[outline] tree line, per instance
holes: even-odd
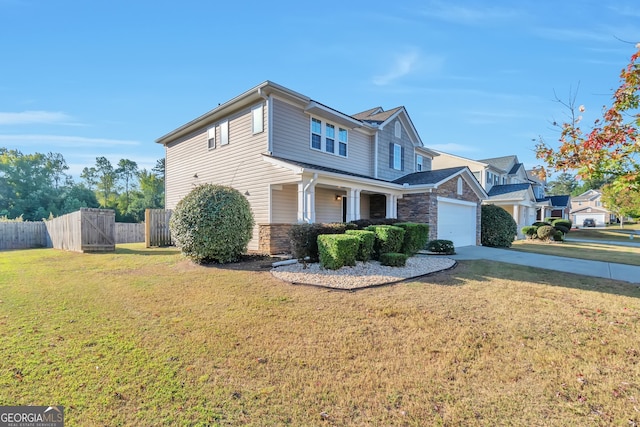
[[[66,172],[70,169],[61,153],[44,153],[24,154],[19,151],[0,147],[0,218],[5,220],[20,219],[27,221],[38,221],[76,211],[82,207],[115,209],[116,220],[122,222],[140,222],[144,220],[144,212],[146,208],[164,208],[164,183],[165,163],[164,158],[158,160],[154,168],[150,170],[139,168],[136,162],[128,159],[122,159],[114,166],[106,157],[97,157],[94,165],[83,169],[78,183]]]

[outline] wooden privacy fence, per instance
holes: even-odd
[[[169,222],[172,214],[172,210],[158,209],[146,209],[145,214],[145,243],[147,248],[157,246],[169,246],[173,245],[169,227]]]
[[[0,250],[11,249],[23,249],[48,247],[47,231],[44,222],[0,222]]]
[[[127,243],[136,243],[145,241],[145,224],[141,223],[121,223],[115,222],[115,228],[116,244]]]
[[[50,239],[50,247],[80,252],[103,252],[115,250],[115,214],[114,210],[104,209],[82,208],[81,210],[68,214],[62,216],[45,222],[46,229]]]

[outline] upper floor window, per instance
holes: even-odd
[[[389,143],[389,168],[397,170],[404,170],[404,163],[403,159],[404,149],[401,145],[393,143]]]
[[[347,145],[348,133],[346,129],[339,128],[338,138],[339,140],[339,155],[342,156],[346,157],[347,155]]]
[[[335,124],[311,117],[311,148],[333,154],[336,154],[343,157],[347,157],[348,133],[347,129],[342,128]]]
[[[396,120],[394,127],[394,136],[397,138],[401,138],[401,125],[400,121]]]
[[[311,147],[315,149],[321,149],[322,129],[322,124],[320,120],[312,118],[311,129]]]
[[[423,171],[424,164],[423,161],[423,156],[419,155],[416,155],[416,171],[418,172]]]
[[[264,129],[264,124],[263,103],[253,107],[251,111],[252,115],[252,130],[253,134],[261,133]]]
[[[221,146],[229,144],[229,122],[225,121],[220,124],[220,134],[221,132],[220,140],[220,144]]]
[[[326,136],[325,151],[332,153],[334,153],[335,149],[335,126],[327,123],[326,126],[326,130],[325,134]]]
[[[216,142],[215,138],[216,130],[215,126],[210,128],[209,128],[207,132],[208,146],[209,149],[214,149],[216,146]]]

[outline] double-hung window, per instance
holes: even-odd
[[[311,147],[320,150],[322,143],[322,123],[319,119],[312,118],[311,129]]]
[[[325,151],[329,152],[330,153],[334,153],[335,151],[335,126],[327,123],[326,126],[326,131],[325,135],[326,135]]]
[[[398,144],[394,143],[389,143],[389,168],[396,170],[404,170],[404,163],[403,158],[404,154],[404,150],[402,146]]]
[[[332,154],[338,155],[342,157],[347,157],[348,133],[347,129],[345,129],[333,123],[327,122],[323,120],[312,117],[311,120],[311,148],[317,150]]]
[[[346,129],[339,128],[339,150],[338,154],[341,156],[346,157],[347,155],[347,145],[348,133]]]
[[[216,145],[216,141],[215,137],[216,131],[216,127],[214,126],[207,130],[208,148],[209,149],[215,149]]]
[[[416,171],[418,172],[423,171],[423,156],[419,155],[416,155]]]

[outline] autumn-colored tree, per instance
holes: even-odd
[[[622,229],[626,217],[640,217],[640,191],[619,191],[614,184],[608,184],[601,188],[602,194],[602,200],[603,204],[606,208],[617,216],[620,222],[620,226]]]
[[[536,147],[537,157],[545,161],[550,168],[561,171],[576,170],[579,179],[595,179],[610,178],[618,190],[624,188],[637,191],[640,187],[640,141],[638,131],[640,124],[640,116],[638,109],[640,102],[640,43],[638,43],[628,65],[620,73],[620,86],[613,95],[611,107],[603,107],[603,116],[595,121],[592,129],[584,133],[580,127],[581,115],[585,106],[579,106],[576,110],[572,101],[565,105],[570,108],[570,121],[561,125],[560,145],[556,150],[540,140]]]

